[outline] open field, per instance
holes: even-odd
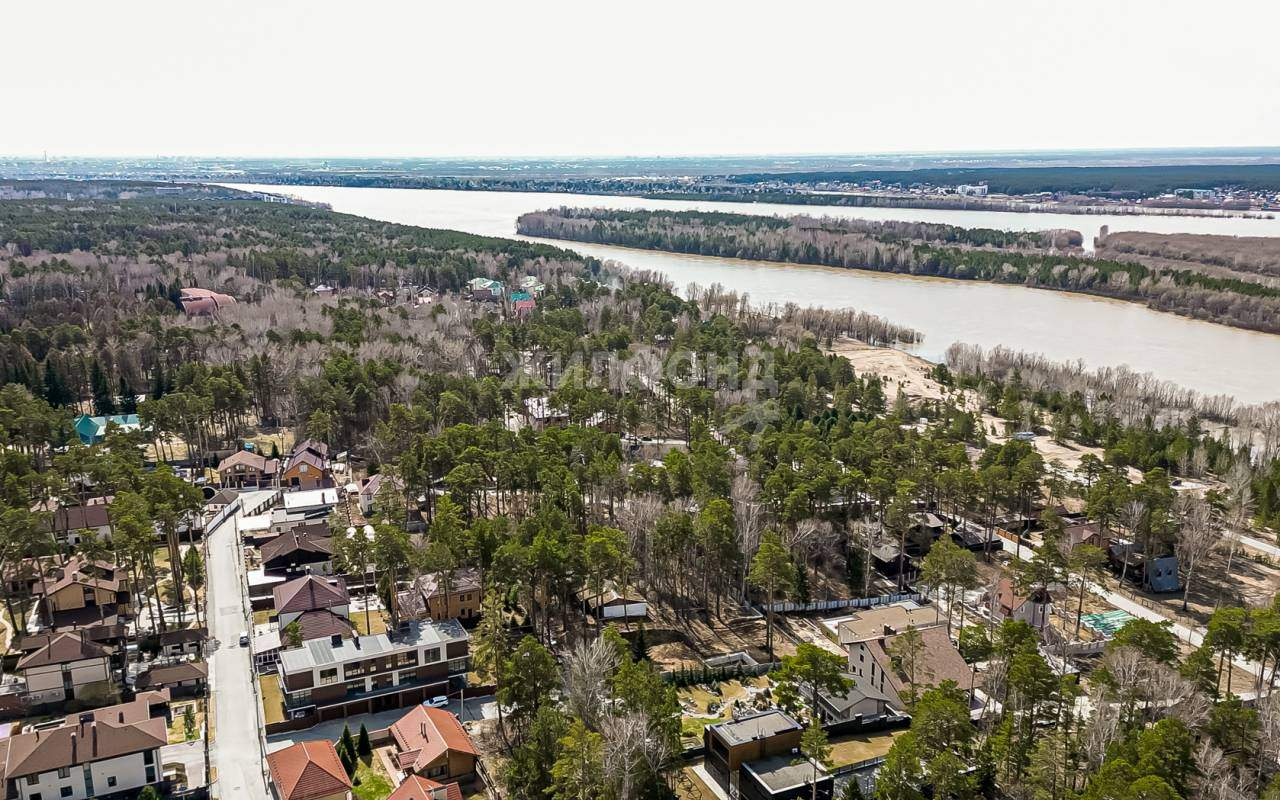
[[[265,725],[279,722],[283,722],[285,718],[283,702],[283,695],[278,676],[274,674],[266,674],[258,677],[260,692],[263,708]]]

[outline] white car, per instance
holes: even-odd
[[[433,708],[441,708],[446,707],[449,701],[448,696],[434,696],[429,700],[425,701],[422,705]]]

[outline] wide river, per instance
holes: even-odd
[[[750,296],[753,301],[858,308],[921,331],[925,339],[911,350],[930,360],[940,361],[950,343],[965,342],[989,348],[998,345],[1039,353],[1056,360],[1081,359],[1091,366],[1128,366],[1207,394],[1227,394],[1249,403],[1280,399],[1280,336],[1250,332],[1153,311],[1137,304],[1023,287],[676,254],[570,242],[540,240],[586,254],[668,274],[678,287],[718,283]],[[962,226],[1022,230],[1071,228],[1082,231],[1090,244],[1102,224],[1116,230],[1280,236],[1280,220],[1213,217],[1118,215],[1076,215],[939,210],[858,208],[664,200],[595,195],[227,184],[243,189],[281,193],[328,204],[336,211],[399,223],[516,238],[514,221],[522,213],[559,206],[711,210],[768,215],[806,214],[856,218],[943,222]]]

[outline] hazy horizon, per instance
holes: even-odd
[[[14,157],[422,158],[494,159],[918,154],[1269,146],[1280,129],[1280,105],[1270,101],[1280,77],[1270,38],[1280,16],[1276,5],[1132,2],[1041,6],[998,0],[974,6],[948,3],[833,5],[803,0],[782,16],[761,5],[658,2],[637,13],[602,15],[599,6],[575,0],[548,6],[481,2],[466,7],[426,5],[225,2],[195,7],[144,0],[125,6],[83,3],[12,4],[0,14],[12,35],[0,56],[0,84],[12,116],[0,140],[0,151]],[[1212,46],[1230,40],[1230,53]]]

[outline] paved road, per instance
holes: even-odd
[[[214,795],[227,800],[269,800],[258,720],[257,701],[252,682],[255,678],[249,648],[238,647],[239,633],[249,629],[247,603],[243,590],[243,566],[237,525],[238,515],[232,515],[208,535],[208,616],[211,636],[216,642],[210,673],[211,692],[214,702],[215,731],[211,759],[216,772]]]

